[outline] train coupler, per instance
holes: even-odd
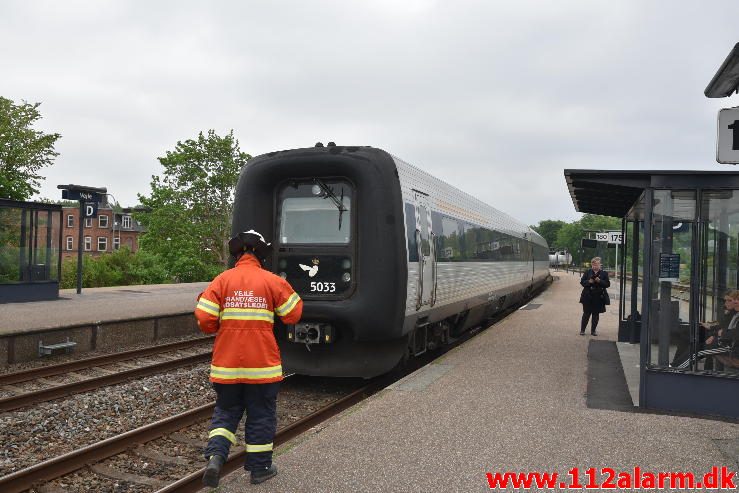
[[[320,323],[302,322],[297,324],[288,326],[288,341],[298,343],[309,345],[316,344],[329,344],[334,342],[335,336],[335,330],[329,323]]]

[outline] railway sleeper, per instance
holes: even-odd
[[[168,482],[156,479],[138,475],[126,472],[107,466],[96,464],[89,467],[93,473],[111,479],[150,486],[160,489],[168,485]]]
[[[203,449],[208,444],[202,440],[194,439],[184,434],[180,433],[172,433],[168,435],[168,439],[169,438],[176,442],[194,447]]]
[[[181,457],[177,457],[169,456],[154,450],[144,447],[138,447],[132,451],[140,457],[164,464],[173,465],[182,465],[187,466],[192,464],[192,461]]]

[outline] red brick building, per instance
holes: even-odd
[[[116,250],[123,246],[127,247],[133,252],[138,251],[138,239],[144,228],[131,215],[132,209],[124,209],[120,212],[115,212],[110,207],[101,205],[98,209],[98,217],[83,219],[83,253],[91,254],[96,256]],[[64,258],[77,256],[78,249],[79,207],[64,207],[62,217],[63,226],[61,246]]]

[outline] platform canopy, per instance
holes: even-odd
[[[586,213],[618,217],[624,217],[649,184],[651,175],[647,172],[591,170],[570,170],[564,172],[570,195],[573,201],[576,211]]]
[[[720,98],[727,97],[736,92],[739,87],[739,42],[733,48],[706,88],[704,94],[710,98]]]
[[[716,188],[739,188],[739,171],[687,171],[633,170],[603,170],[565,169],[564,173],[570,195],[576,211],[586,213],[624,218],[646,188],[687,190],[701,187]]]

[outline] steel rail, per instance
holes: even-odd
[[[208,352],[195,355],[118,372],[109,375],[105,375],[67,384],[60,385],[27,393],[15,395],[0,399],[0,411],[9,411],[33,404],[47,401],[123,382],[130,379],[139,378],[190,365],[210,360],[212,352]]]
[[[386,378],[381,378],[369,384],[301,419],[277,431],[274,440],[275,447],[283,444],[367,398],[386,387],[391,380]],[[206,468],[202,468],[155,492],[156,493],[186,493],[197,492],[206,487],[202,483],[202,476]],[[242,467],[247,452],[243,449],[230,455],[222,469],[222,475],[233,472]]]
[[[0,491],[7,493],[17,493],[31,488],[41,483],[50,481],[62,476],[80,469],[89,463],[97,462],[125,451],[131,447],[160,437],[183,428],[199,421],[207,419],[213,414],[214,402],[174,416],[101,441],[63,455],[48,460],[0,478]]]
[[[96,366],[106,365],[140,357],[144,357],[166,352],[190,348],[204,342],[211,341],[215,336],[209,336],[193,339],[127,351],[83,359],[66,363],[26,370],[0,375],[0,385],[17,383],[43,377],[53,376],[77,370],[86,369]]]

